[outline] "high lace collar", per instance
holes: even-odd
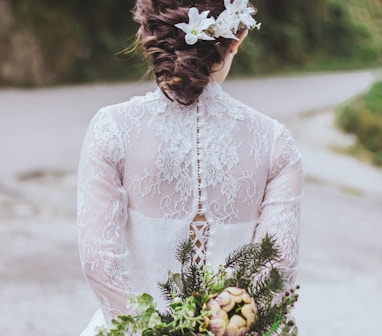
[[[226,94],[222,88],[220,83],[214,81],[210,81],[207,85],[202,93],[196,102],[188,106],[178,103],[180,102],[172,101],[166,97],[159,87],[158,87],[156,91],[162,98],[166,103],[166,105],[179,111],[183,112],[187,112],[194,111],[198,104],[207,105],[212,102],[215,101]]]
[[[199,99],[202,101],[206,99],[208,99],[212,97],[216,97],[223,94],[224,92],[224,91],[221,86],[221,84],[215,81],[212,81],[208,83],[204,90]]]

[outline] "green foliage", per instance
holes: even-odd
[[[365,42],[369,37],[369,31],[351,20],[345,5],[342,1],[328,1],[314,0],[310,1],[294,0],[288,1],[268,0],[255,2],[259,9],[259,20],[263,22],[263,27],[260,33],[261,40],[259,42],[264,53],[260,57],[261,65],[269,69],[301,69],[306,68],[319,69],[325,66],[325,70],[349,68],[371,66],[375,66],[377,62],[377,55]],[[250,34],[251,39],[256,34]]]
[[[55,78],[45,84],[123,79],[136,79],[141,77],[144,68],[139,55],[124,56],[120,53],[133,41],[138,26],[133,22],[131,13],[132,1],[88,1],[63,0],[53,6],[51,2],[46,0],[37,0],[32,2],[27,0],[9,0],[12,4],[16,20],[12,30],[17,31],[25,29],[34,33],[42,47],[43,58],[46,67],[50,72],[55,73]]]
[[[338,112],[337,121],[341,128],[348,132],[353,133],[357,136],[358,141],[373,154],[373,160],[375,164],[382,166],[382,81],[374,84],[368,93],[351,101]]]
[[[372,87],[368,93],[365,97],[365,106],[373,112],[378,114],[382,114],[382,81],[381,81],[372,86]]]
[[[152,297],[146,293],[145,293],[130,299],[129,303],[135,306],[137,310],[137,315],[134,316],[130,315],[126,315],[120,316],[112,321],[114,327],[110,332],[103,328],[99,328],[97,331],[97,336],[125,336],[127,332],[135,333],[140,330],[145,330],[150,331],[153,326],[161,323],[161,319],[156,309],[156,306],[154,302]]]
[[[354,23],[355,22],[357,26],[367,32],[370,38],[365,39],[362,44],[370,53],[370,55],[365,54],[364,56],[370,56],[374,53],[374,57],[381,65],[382,57],[382,2],[377,0],[347,0],[345,6],[350,17]]]

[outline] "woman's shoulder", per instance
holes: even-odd
[[[159,93],[157,88],[156,90],[147,92],[142,95],[137,95],[132,97],[125,101],[113,104],[108,105],[101,108],[96,114],[107,114],[111,116],[117,117],[122,115],[131,114],[136,114],[138,110],[139,112],[143,112],[146,105],[153,107],[159,107],[159,101],[161,97]]]
[[[247,122],[255,122],[264,125],[266,125],[270,128],[274,129],[275,131],[279,131],[279,129],[285,127],[280,121],[268,115],[264,111],[260,111],[254,106],[252,106],[224,91],[222,91],[222,99],[224,103],[229,114],[234,115],[237,119],[241,119]]]
[[[293,135],[289,128],[281,121],[272,117],[250,105],[249,105],[225,92],[224,91],[222,97],[225,103],[226,110],[237,119],[242,120],[244,125],[254,133],[263,137],[265,137],[274,144],[280,142],[290,145],[296,143]]]

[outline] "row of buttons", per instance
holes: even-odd
[[[197,106],[197,135],[196,133],[197,141],[197,151],[198,187],[199,200],[198,201],[198,214],[204,216],[207,212],[205,205],[207,199],[206,197],[206,186],[203,182],[203,178],[204,170],[202,169],[203,163],[203,156],[201,152],[203,148],[202,140],[203,138],[203,124],[202,119],[203,115],[199,104]],[[212,256],[213,244],[209,238],[215,236],[215,231],[211,230],[214,223],[213,220],[208,220],[203,224],[204,228],[203,232],[206,236],[202,240],[207,243],[203,246],[207,250],[202,252],[204,252],[204,261]],[[209,263],[206,264],[209,265]]]
[[[198,179],[198,186],[199,200],[198,209],[199,207],[198,214],[201,215],[205,215],[206,213],[206,209],[202,207],[206,200],[205,193],[205,186],[203,183],[203,170],[201,167],[203,159],[203,156],[200,151],[203,147],[201,142],[202,136],[201,137],[202,127],[202,123],[201,121],[202,117],[202,113],[200,108],[200,104],[198,104],[197,107],[197,134],[196,132],[197,138],[197,151]]]

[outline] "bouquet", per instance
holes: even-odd
[[[259,243],[253,243],[247,244],[232,252],[226,259],[224,264],[215,273],[209,266],[200,266],[194,261],[195,257],[194,245],[191,240],[184,241],[177,247],[176,256],[181,265],[181,272],[175,274],[170,272],[166,281],[158,284],[165,299],[168,304],[168,311],[162,312],[156,309],[156,304],[151,296],[145,293],[130,299],[129,303],[135,306],[136,315],[123,315],[112,321],[114,326],[112,330],[99,329],[96,336],[123,336],[127,334],[140,334],[144,336],[179,336],[183,335],[192,336],[246,336],[297,335],[297,329],[289,318],[289,314],[298,298],[297,287],[285,291],[285,279],[280,269],[275,266],[280,259],[280,251],[271,235],[266,237]]]

